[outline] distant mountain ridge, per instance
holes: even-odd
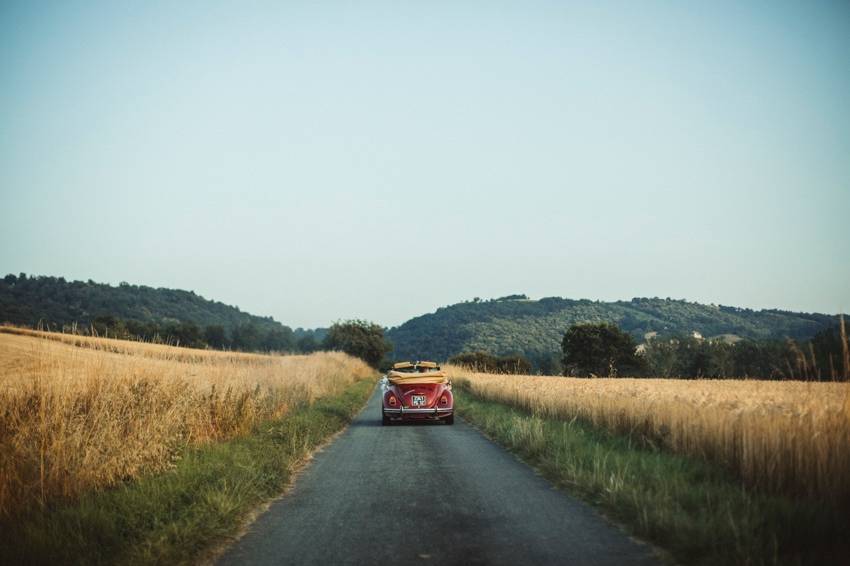
[[[40,322],[54,325],[89,324],[99,317],[114,317],[120,319],[161,324],[191,322],[201,326],[220,325],[229,333],[241,325],[252,324],[262,331],[292,330],[270,317],[263,317],[244,312],[237,307],[206,299],[192,291],[152,287],[122,283],[117,286],[89,281],[67,281],[64,277],[15,275],[9,274],[0,280],[0,321],[24,325],[36,325]]]
[[[612,322],[629,332],[640,343],[646,333],[657,332],[659,336],[685,335],[697,332],[706,337],[729,335],[758,340],[785,339],[807,340],[821,330],[837,324],[837,316],[773,310],[754,310],[743,308],[700,304],[679,300],[652,298],[636,298],[629,301],[604,302],[553,297],[530,301],[525,295],[512,295],[501,299],[468,301],[440,308],[435,312],[416,317],[386,332],[395,347],[393,355],[396,359],[421,358],[444,360],[460,352],[485,351],[495,355],[523,354],[539,367],[548,367],[559,354],[563,335],[570,325],[582,322]]]
[[[581,322],[613,322],[633,335],[638,343],[643,342],[645,333],[656,332],[660,337],[698,333],[707,338],[724,335],[724,339],[734,341],[739,337],[760,340],[807,339],[838,322],[835,315],[800,313],[778,310],[756,310],[655,298],[637,298],[630,301],[603,302],[552,297],[533,301],[524,295],[512,295],[498,299],[468,301],[440,308],[433,313],[421,315],[386,331],[394,346],[394,359],[433,359],[442,361],[460,352],[483,351],[499,356],[521,354],[530,359],[538,369],[557,366],[563,334],[570,325]],[[203,327],[222,326],[230,336],[246,325],[256,327],[261,334],[291,334],[304,352],[318,348],[328,329],[291,329],[270,317],[257,316],[217,301],[209,300],[190,291],[124,284],[116,286],[88,281],[67,281],[63,277],[11,275],[0,278],[0,322],[29,325],[49,322],[53,327],[73,324],[88,325],[100,316],[165,325],[181,322],[190,322]]]

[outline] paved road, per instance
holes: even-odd
[[[377,390],[365,409],[337,440],[317,455],[288,495],[273,504],[222,557],[219,564],[441,564],[550,564],[599,565],[656,564],[648,547],[635,543],[585,505],[555,489],[534,471],[459,419],[453,425],[410,425],[380,426],[380,397]]]

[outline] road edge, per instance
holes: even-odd
[[[344,426],[326,438],[293,464],[289,469],[289,478],[281,492],[272,498],[262,502],[249,511],[233,535],[214,543],[199,556],[195,563],[201,566],[212,566],[234,545],[240,541],[250,530],[253,524],[261,518],[274,504],[287,497],[296,486],[298,480],[309,468],[317,455],[329,447],[341,436],[349,430],[351,424],[366,408],[375,390],[378,386],[378,381],[373,387],[359,408],[349,416],[348,420]]]

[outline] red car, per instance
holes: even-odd
[[[441,421],[452,426],[454,419],[454,410],[451,383],[436,363],[420,361],[415,363],[407,362],[396,363],[382,381],[382,425],[389,425],[395,422],[422,421]]]

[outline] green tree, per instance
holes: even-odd
[[[450,357],[448,361],[449,363],[466,367],[474,371],[503,374],[522,374],[526,375],[532,373],[532,365],[528,359],[521,355],[513,355],[497,357],[485,352],[478,351],[476,352],[466,352]]]
[[[580,375],[613,376],[640,371],[643,362],[636,354],[636,347],[631,336],[619,329],[616,325],[604,323],[580,324],[571,326],[565,334],[562,342],[563,360],[566,375]]]
[[[362,320],[350,320],[342,322],[338,322],[332,325],[323,343],[324,349],[342,351],[362,359],[370,365],[377,368],[386,354],[392,350],[392,344],[384,338],[384,329],[377,324]]]
[[[709,369],[707,373],[711,377],[717,377],[719,378],[735,376],[736,372],[734,361],[734,346],[719,340],[717,341],[712,341],[708,343],[709,355]]]
[[[261,343],[261,349],[267,351],[286,352],[290,352],[295,349],[296,344],[292,330],[287,327],[273,328],[268,330],[263,337]]]
[[[563,373],[563,367],[561,357],[556,350],[551,352],[539,353],[533,360],[533,365],[536,365],[541,375],[558,375]]]
[[[701,340],[691,336],[685,336],[677,339],[677,368],[676,375],[683,377],[708,377],[711,360],[710,351],[710,347],[705,340]]]
[[[835,327],[825,329],[817,333],[811,341],[811,355],[813,363],[819,368],[822,379],[837,380],[842,379],[847,381],[849,368],[845,367],[845,352],[848,348],[845,337],[842,336],[840,326],[836,325]]]
[[[202,348],[206,345],[203,340],[200,327],[195,323],[187,321],[182,321],[168,326],[166,332],[169,337],[169,342],[186,347]]]
[[[297,340],[297,344],[298,350],[304,353],[310,353],[316,351],[320,349],[321,345],[315,338],[312,334],[306,334]]]
[[[222,325],[208,325],[204,332],[204,339],[212,348],[223,349],[227,344],[227,338],[225,330]]]
[[[656,337],[648,340],[644,347],[643,358],[649,374],[655,377],[673,377],[678,367],[678,342],[674,340],[664,339],[660,339]]]
[[[232,332],[232,345],[234,349],[244,351],[256,351],[260,345],[260,337],[258,329],[255,324],[249,322],[237,325]]]
[[[496,357],[486,352],[477,351],[475,352],[465,352],[452,356],[448,359],[448,363],[465,367],[471,370],[491,373],[495,373],[497,369],[498,361]]]

